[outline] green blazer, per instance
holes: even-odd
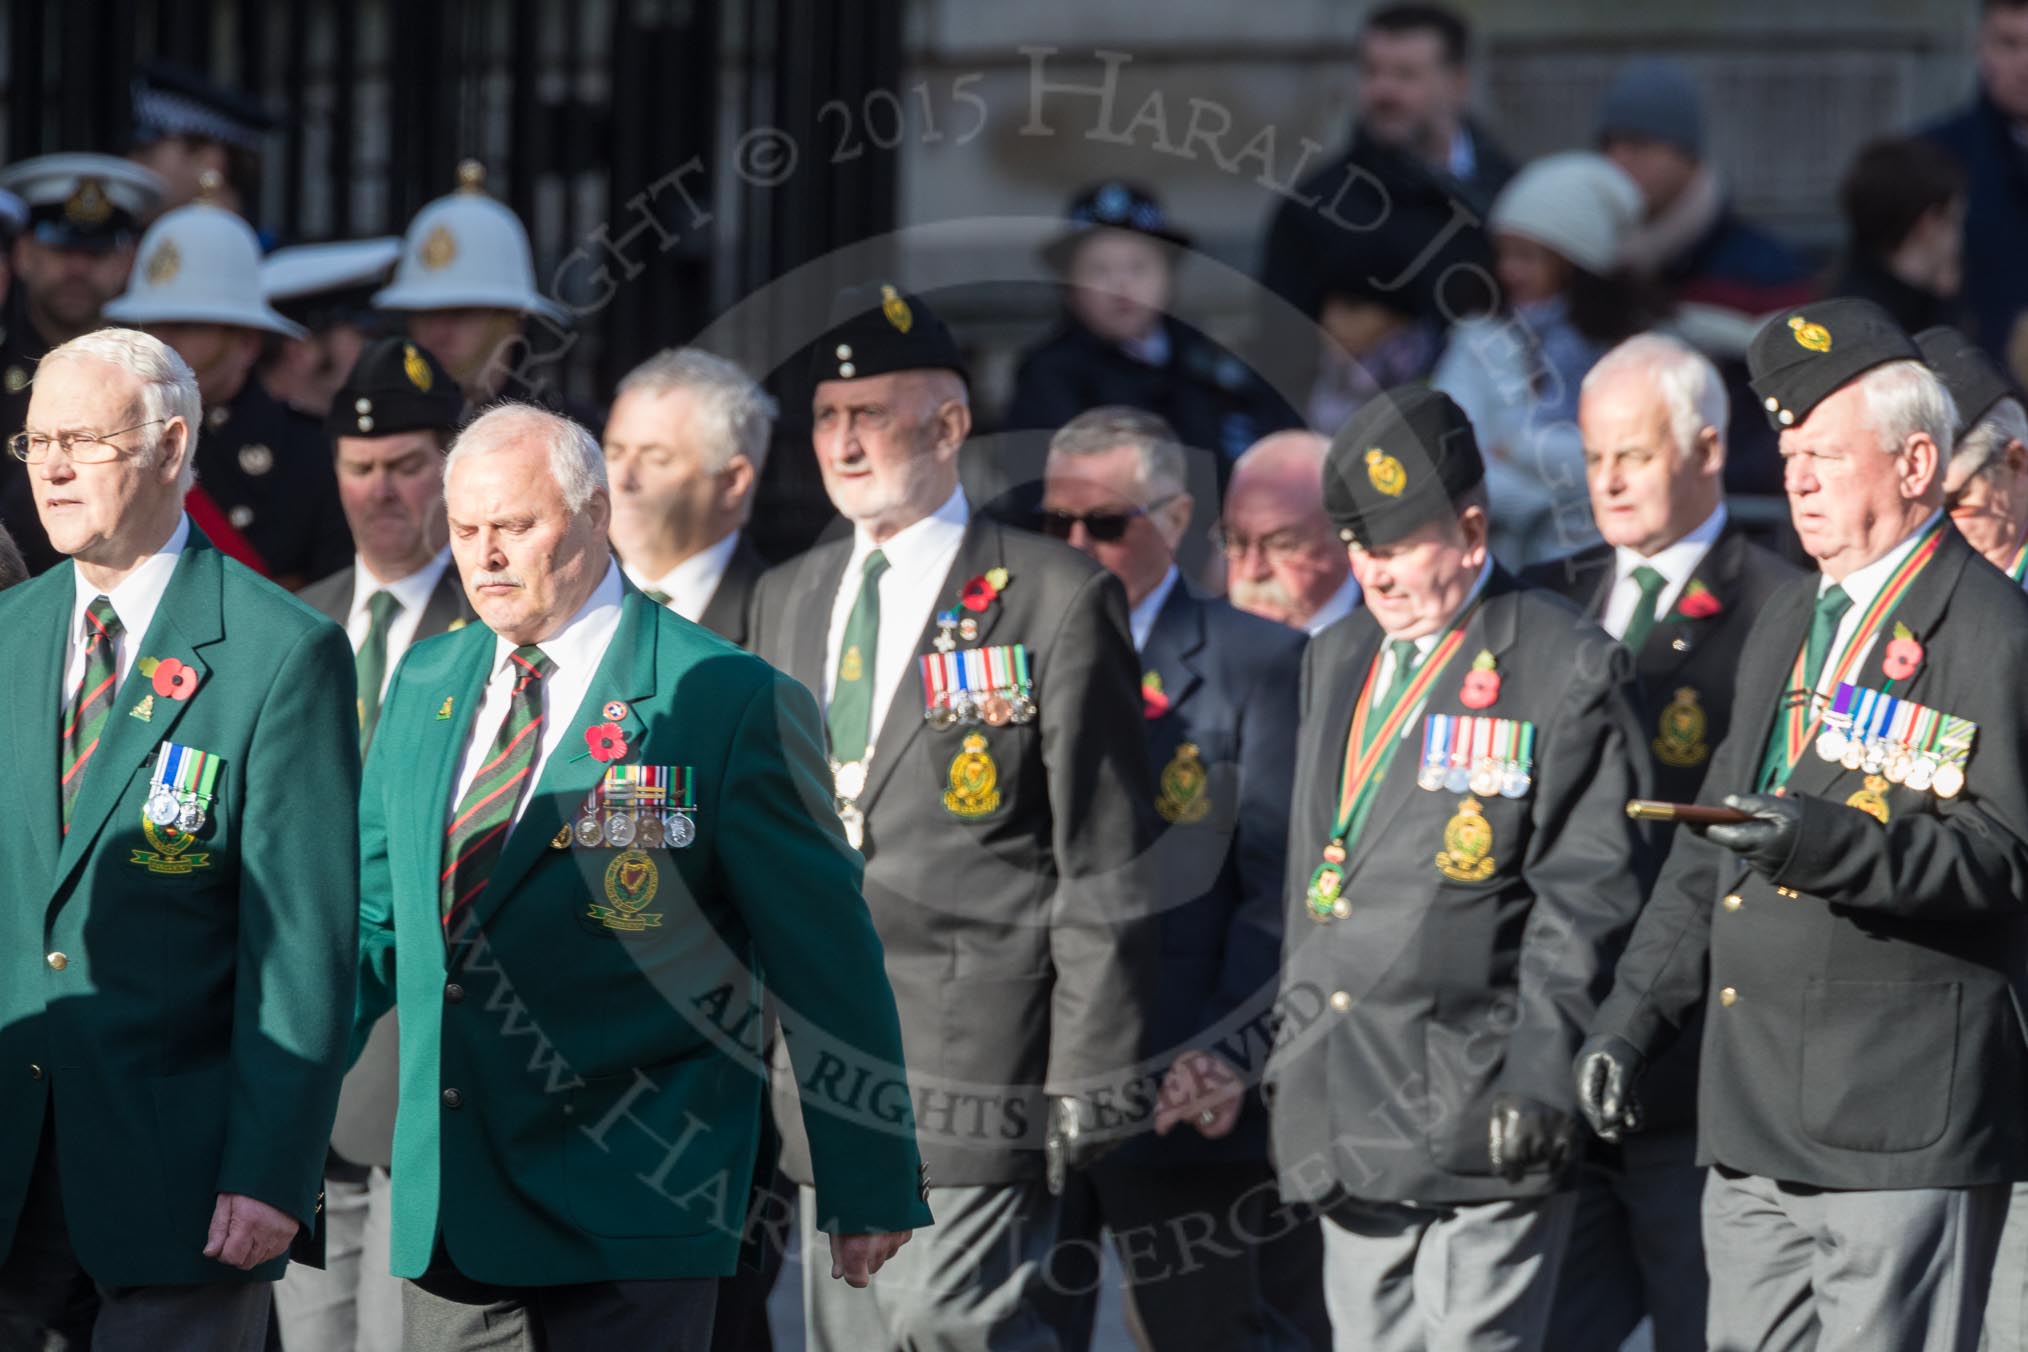
[[[479,624],[412,646],[392,680],[368,759],[361,815],[361,972],[354,1047],[391,1003],[399,1003],[401,1096],[395,1128],[392,1271],[420,1276],[438,1238],[466,1277],[507,1286],[724,1275],[734,1271],[763,1110],[761,978],[785,1025],[800,1077],[821,1076],[836,1092],[808,1106],[821,1215],[840,1233],[904,1230],[929,1224],[894,1003],[861,890],[861,859],[846,844],[833,808],[815,700],[790,678],[628,588],[619,626],[580,709],[544,711],[571,720],[568,736],[544,766],[482,894],[447,937],[440,919],[439,877],[458,768],[477,711],[496,652],[496,634]],[[589,755],[583,731],[606,721],[615,702],[628,750],[616,763],[690,768],[695,779],[695,842],[656,850],[621,883],[621,851],[559,841],[607,767]],[[623,897],[639,917],[616,927]]]
[[[273,1205],[315,1229],[324,1159],[342,1070],[354,978],[358,762],[352,661],[342,630],[219,552],[194,527],[86,769],[67,837],[60,828],[58,735],[76,584],[70,562],[0,595],[0,629],[12,657],[0,692],[0,824],[0,1077],[0,1256],[10,1247],[46,1115],[52,1108],[69,1237],[85,1269],[102,1285],[176,1284],[278,1279],[284,1258],[245,1273],[201,1255],[218,1192],[242,1193]],[[208,824],[180,851],[163,849],[142,816],[156,750],[165,740],[214,754],[223,763]],[[199,672],[199,684],[186,701],[155,694],[138,658],[176,659]]]

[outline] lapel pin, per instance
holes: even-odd
[[[134,706],[130,712],[130,716],[144,722],[151,722],[154,704],[154,694],[150,693],[143,696],[142,700]]]
[[[438,720],[448,720],[452,717],[453,697],[447,696],[437,711],[436,716]]]

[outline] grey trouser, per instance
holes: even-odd
[[[391,1188],[388,1172],[375,1166],[364,1183],[327,1178],[325,1188],[326,1267],[321,1270],[293,1263],[275,1290],[275,1306],[286,1352],[401,1352],[402,1282],[390,1274]]]
[[[1559,1352],[1616,1352],[1645,1316],[1652,1319],[1654,1352],[1704,1352],[1707,1295],[1701,1219],[1706,1170],[1692,1163],[1695,1142],[1632,1139],[1621,1149],[1595,1147],[1580,1173],[1577,1209],[1557,1288],[1546,1344]]]
[[[1336,1352],[1531,1352],[1542,1347],[1557,1275],[1575,1208],[1575,1194],[1567,1192],[1543,1198],[1438,1206],[1354,1202],[1333,1206],[1324,1223],[1324,1288]]]
[[[831,1277],[829,1240],[815,1232],[815,1191],[800,1188],[804,1296],[809,1352],[864,1352],[896,1348],[942,1352],[1057,1352],[1060,1342],[1043,1312],[1044,1271],[1057,1231],[1057,1205],[1039,1181],[1017,1184],[931,1187],[928,1202],[936,1224],[921,1230],[861,1289]]]
[[[1977,1345],[1991,1272],[2010,1193],[2007,1185],[1884,1191],[1825,1191],[1713,1168],[1705,1188],[1704,1233],[1711,1292],[1707,1328],[1710,1348],[1724,1352],[1971,1352]]]

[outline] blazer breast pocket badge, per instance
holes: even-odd
[[[215,798],[222,761],[212,753],[166,741],[158,748],[142,813],[142,830],[150,849],[132,851],[130,862],[158,875],[181,876],[211,865],[210,853],[192,850],[207,823]]]
[[[1000,806],[1002,799],[997,783],[998,769],[988,749],[987,739],[981,733],[973,732],[966,735],[948,770],[948,788],[941,798],[946,810],[959,818],[974,819],[989,815]]]
[[[1170,824],[1194,824],[1202,821],[1209,813],[1208,778],[1199,746],[1187,741],[1180,744],[1174,755],[1161,772],[1158,781],[1157,812]]]

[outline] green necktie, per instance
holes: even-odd
[[[870,734],[880,609],[877,583],[889,566],[883,552],[876,548],[864,561],[860,590],[846,624],[828,715],[828,727],[833,758],[840,763],[853,763],[865,758]]]
[[[96,749],[115,695],[117,646],[123,627],[108,598],[102,595],[89,602],[81,632],[86,651],[84,673],[68,705],[60,732],[63,766],[60,790],[62,828],[67,833],[72,808],[87,766]]]
[[[400,602],[387,590],[378,590],[368,598],[369,629],[355,657],[357,680],[357,702],[361,755],[366,753],[379,717],[383,686],[387,667],[388,630],[394,617],[402,608]]]
[[[1632,570],[1631,576],[1639,588],[1639,597],[1620,642],[1637,657],[1657,620],[1656,608],[1660,595],[1667,585],[1667,579],[1657,570],[1643,563]]]
[[[1401,697],[1412,677],[1417,656],[1416,643],[1412,640],[1395,640],[1389,642],[1388,647],[1394,659],[1393,671],[1377,705],[1369,711],[1365,729],[1366,735],[1361,753],[1371,746],[1371,740]]]
[[[1811,700],[1818,684],[1840,621],[1853,602],[1841,586],[1833,584],[1819,596],[1814,609],[1804,655],[1804,682],[1802,691],[1787,692],[1787,697]],[[1786,769],[1786,743],[1787,709],[1785,704],[1776,711],[1775,723],[1764,756],[1759,788],[1763,792],[1780,782]],[[1805,704],[1806,722],[1809,705]]]
[[[543,680],[555,671],[554,662],[534,644],[517,647],[510,656],[517,677],[504,718],[482,764],[459,803],[457,813],[447,829],[440,880],[440,909],[447,934],[455,917],[481,894],[501,854],[517,802],[525,794],[542,738]]]

